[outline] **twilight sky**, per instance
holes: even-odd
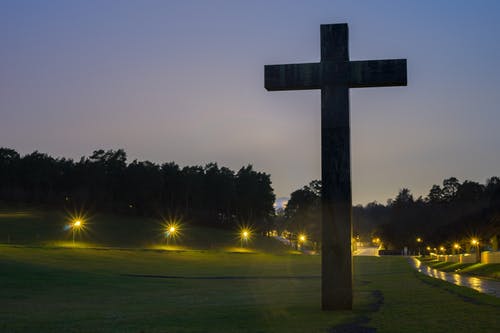
[[[77,158],[98,149],[125,149],[129,158],[159,162],[175,161],[182,166],[215,162],[235,170],[250,162],[257,170],[270,173],[277,197],[286,195],[320,176],[320,91],[267,92],[264,88],[263,68],[265,64],[319,61],[319,24],[348,22],[351,60],[408,58],[408,87],[351,89],[351,117],[353,202],[363,204],[375,200],[384,203],[402,187],[409,187],[415,195],[426,195],[430,186],[450,176],[483,182],[490,176],[500,176],[500,1],[331,1],[184,1],[43,1],[1,0],[0,5],[0,146],[12,148],[23,154],[38,150],[54,156]]]

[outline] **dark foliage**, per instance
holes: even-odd
[[[14,150],[0,147],[0,201],[9,204],[18,203],[40,205],[61,209],[84,207],[90,208],[94,211],[157,217],[180,216],[196,224],[219,227],[229,227],[239,223],[251,224],[262,229],[267,228],[274,213],[273,204],[275,199],[269,174],[257,172],[249,165],[236,172],[213,163],[203,166],[187,166],[182,168],[173,162],[160,165],[147,161],[133,161],[127,165],[127,156],[124,150],[97,150],[89,157],[83,157],[77,162],[70,159],[56,158],[37,152],[21,156]]]
[[[452,177],[443,181],[442,187],[438,185],[433,185],[427,197],[415,199],[408,188],[402,188],[394,199],[389,199],[386,205],[375,202],[370,203],[365,206],[360,205],[353,207],[353,235],[366,240],[379,237],[383,241],[385,246],[390,249],[400,249],[405,246],[414,251],[421,250],[428,246],[437,247],[444,246],[449,249],[456,242],[460,244],[463,249],[469,246],[472,237],[480,239],[483,246],[488,247],[497,242],[500,231],[500,178],[494,177],[488,179],[485,185],[466,180],[462,184],[456,178]],[[285,210],[284,219],[290,230],[306,229],[312,236],[319,240],[320,221],[320,186],[317,180],[308,185],[292,193],[291,198]],[[423,241],[417,243],[417,237]]]

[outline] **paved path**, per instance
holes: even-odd
[[[355,251],[354,255],[359,256],[379,256],[378,253],[379,248],[377,247],[360,247]]]
[[[291,244],[290,240],[287,239],[281,236],[272,236],[276,239],[284,244],[288,246],[291,246]]]
[[[428,276],[443,280],[454,284],[459,286],[463,286],[474,289],[480,292],[498,297],[500,297],[500,281],[490,280],[469,276],[452,273],[443,272],[425,265],[421,263],[418,259],[414,258],[410,258],[409,261],[412,266],[420,272]]]

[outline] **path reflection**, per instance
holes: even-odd
[[[446,273],[422,264],[419,260],[415,258],[411,258],[410,262],[414,268],[415,268],[420,272],[426,275],[452,283],[459,286],[463,286],[471,288],[483,293],[489,294],[500,298],[500,281],[487,280],[479,278],[462,275],[454,273]]]

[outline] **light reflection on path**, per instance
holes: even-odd
[[[410,258],[409,263],[418,271],[428,276],[446,281],[454,284],[460,286],[464,286],[476,290],[480,292],[498,297],[500,297],[500,281],[487,280],[475,277],[473,277],[452,273],[443,272],[438,270],[422,264],[418,259],[414,258]]]

